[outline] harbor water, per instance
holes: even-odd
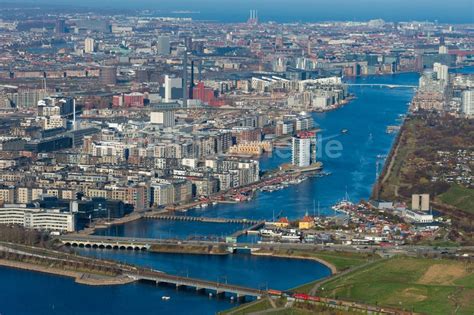
[[[233,218],[247,218],[271,220],[276,214],[294,219],[302,217],[306,212],[316,213],[319,202],[319,215],[332,215],[331,205],[343,198],[347,192],[352,201],[369,198],[376,175],[376,165],[378,157],[388,154],[396,135],[386,133],[387,125],[400,125],[399,116],[405,114],[414,92],[412,88],[391,88],[371,86],[354,86],[349,89],[357,98],[342,108],[330,112],[313,114],[315,121],[321,128],[322,154],[319,159],[324,163],[324,170],[332,175],[320,178],[311,178],[299,184],[274,192],[259,192],[253,200],[244,203],[215,205],[202,209],[190,210],[186,215]],[[0,268],[0,314],[155,314],[159,313],[182,314],[212,314],[233,306],[229,299],[220,300],[197,294],[192,291],[178,291],[174,289],[138,283],[120,286],[92,287],[76,284],[71,279],[4,268]],[[306,260],[281,259],[248,255],[209,256],[201,255],[185,255],[89,250],[81,250],[83,254],[129,262],[176,274],[261,288],[286,289],[329,275],[329,268],[319,263]],[[208,236],[229,236],[241,227],[237,224],[201,224],[177,221],[159,222],[152,220],[140,220],[117,227],[101,230],[100,235],[160,238],[165,237],[187,238],[193,235]],[[416,72],[389,76],[378,76],[354,79],[347,82],[365,84],[380,83],[398,85],[417,85],[419,76]],[[272,156],[262,158],[262,169],[270,169],[291,159],[288,149],[274,152]],[[325,155],[325,143],[336,140],[342,148],[338,157]],[[165,295],[171,299],[166,302],[160,298]],[[348,133],[341,133],[342,129],[347,129]]]

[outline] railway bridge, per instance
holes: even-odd
[[[144,281],[156,283],[157,285],[164,284],[176,286],[177,289],[182,288],[193,289],[199,292],[208,292],[216,295],[217,296],[225,296],[227,293],[238,298],[252,297],[259,298],[267,294],[267,290],[256,289],[242,286],[219,282],[172,275],[165,273],[154,271],[142,271],[138,273],[126,274],[129,277],[137,281]]]

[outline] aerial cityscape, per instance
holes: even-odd
[[[295,0],[293,4],[278,0],[230,1],[136,1],[0,0],[0,314],[471,314],[474,309],[474,2],[459,0],[448,6],[438,1],[397,1]]]

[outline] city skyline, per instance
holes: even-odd
[[[452,3],[422,0],[330,0],[156,1],[28,0],[0,2],[0,314],[208,315],[241,314],[472,314],[474,307],[474,27],[471,3],[463,0]]]

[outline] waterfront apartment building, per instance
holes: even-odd
[[[27,228],[42,230],[65,232],[74,232],[76,228],[76,219],[75,214],[68,212],[63,212],[58,209],[29,208],[25,205],[19,205],[11,204],[4,207],[0,208],[0,224],[15,224],[23,226]]]
[[[156,183],[151,185],[151,198],[152,196],[151,204],[154,206],[163,206],[171,204],[174,202],[174,188],[172,184],[168,182],[162,182],[160,183]]]
[[[154,206],[163,206],[172,204],[177,203],[182,203],[187,202],[191,200],[193,196],[193,189],[192,184],[190,181],[182,179],[170,180],[158,179],[157,182],[151,184],[150,187],[150,204]]]
[[[275,128],[275,132],[276,136],[289,135],[293,134],[294,130],[294,125],[292,121],[278,121]]]
[[[316,162],[316,139],[314,133],[310,132],[301,132],[292,138],[292,165],[299,167],[307,167]]]

